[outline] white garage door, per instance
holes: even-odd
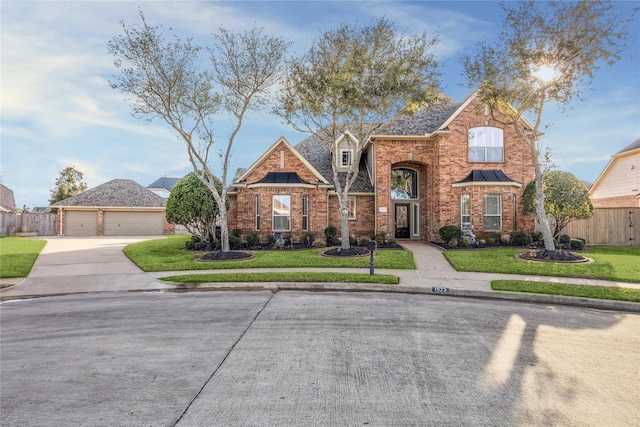
[[[160,235],[164,234],[164,211],[146,212],[122,211],[105,211],[103,219],[103,233],[105,236],[142,235]]]
[[[70,236],[97,236],[97,211],[74,211],[64,210],[65,218],[65,229],[64,234]]]

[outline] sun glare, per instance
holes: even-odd
[[[551,66],[546,65],[542,65],[532,72],[532,75],[539,80],[546,83],[550,82],[554,80],[559,77],[559,73],[557,69]]]

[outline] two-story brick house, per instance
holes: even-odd
[[[360,163],[359,176],[349,192],[350,234],[358,239],[383,232],[394,239],[439,240],[439,228],[445,225],[471,226],[477,235],[484,236],[499,232],[534,230],[534,218],[523,216],[520,201],[524,187],[534,176],[530,151],[513,129],[493,121],[475,93],[461,103],[450,99],[441,105],[420,110],[412,117],[401,116],[381,126],[368,142]],[[273,233],[290,233],[298,241],[309,231],[322,238],[325,228],[330,225],[340,229],[338,202],[332,182],[331,162],[336,161],[339,170],[350,162],[351,156],[346,140],[355,137],[345,128],[334,159],[329,149],[312,136],[293,146],[284,138],[279,139],[232,184],[230,192],[229,229],[242,229],[245,235],[256,232],[262,238]]]

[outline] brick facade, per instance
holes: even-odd
[[[520,201],[524,188],[534,177],[530,151],[513,129],[495,122],[481,111],[479,99],[473,99],[450,122],[445,130],[430,135],[411,137],[380,136],[373,139],[367,155],[372,156],[374,172],[373,183],[375,194],[356,194],[356,219],[349,221],[350,235],[357,238],[372,237],[381,231],[394,238],[396,205],[409,205],[412,225],[410,238],[431,241],[440,239],[438,230],[443,225],[461,225],[461,195],[469,195],[471,221],[475,233],[482,237],[494,232],[484,232],[484,195],[499,195],[502,205],[501,218],[502,232],[534,230],[534,216],[523,216]],[[309,201],[309,231],[320,237],[324,237],[324,229],[331,224],[340,231],[340,220],[338,200],[330,185],[324,184],[287,142],[282,141],[273,146],[246,174],[234,193],[230,194],[229,227],[242,229],[243,236],[256,231],[263,241],[272,231],[272,196],[277,195],[291,195],[291,233],[297,242],[307,232],[302,229],[302,199],[305,195]],[[469,162],[468,129],[483,126],[502,128],[504,132],[504,160],[500,162]],[[391,171],[398,168],[409,169],[416,172],[418,180],[417,198],[393,201],[391,191]],[[309,185],[294,186],[256,185],[269,172],[294,172]],[[496,182],[459,184],[473,170],[500,170],[513,182]],[[260,196],[260,231],[256,230],[256,196]],[[420,218],[412,218],[417,211]]]

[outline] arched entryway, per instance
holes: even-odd
[[[392,213],[392,232],[395,239],[421,239],[420,218],[420,171],[416,168],[412,166],[400,166],[392,168],[391,175],[391,199],[393,208]]]

